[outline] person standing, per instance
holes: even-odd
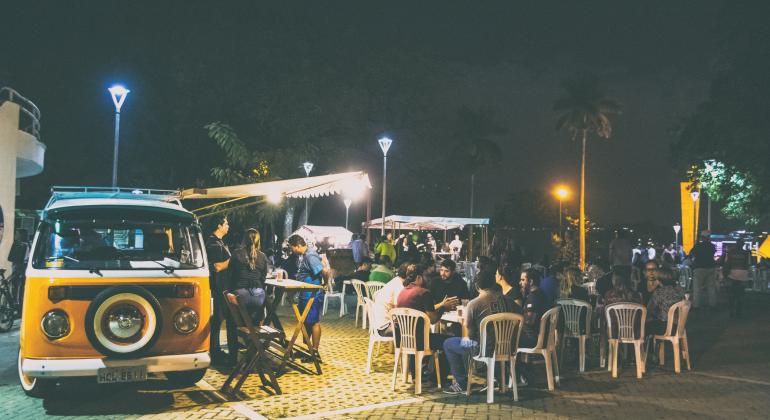
[[[266,256],[261,250],[261,236],[258,230],[251,228],[244,233],[242,241],[238,248],[233,251],[232,284],[230,290],[232,296],[231,301],[238,297],[245,306],[254,323],[258,324],[264,318],[265,298],[265,280],[268,269],[268,260]],[[230,342],[227,347],[230,348]]]
[[[360,234],[353,234],[353,239],[351,243],[351,248],[353,256],[353,259],[356,265],[360,265],[364,259],[369,259],[369,253],[368,246],[365,241]]]
[[[710,231],[706,230],[701,232],[698,243],[692,249],[690,255],[692,259],[693,277],[693,308],[698,308],[708,304],[712,309],[716,309],[717,293],[717,265],[714,257],[716,252],[716,248],[710,240]]]
[[[397,257],[395,248],[393,244],[392,233],[387,233],[385,237],[378,243],[375,249],[375,256],[379,262],[383,256],[387,256],[390,260],[391,263],[396,263],[396,257]]]
[[[463,243],[460,239],[460,234],[454,234],[454,240],[451,241],[449,245],[451,252],[451,256],[452,260],[457,261],[460,259],[460,254],[463,247]]]
[[[725,258],[723,269],[724,276],[729,280],[729,288],[728,292],[729,304],[729,317],[743,318],[743,303],[745,290],[751,280],[749,269],[751,256],[749,252],[744,249],[744,243],[743,239],[739,239],[736,244],[728,249]]]
[[[212,363],[234,365],[236,354],[233,349],[237,350],[237,331],[225,303],[223,292],[229,288],[229,270],[231,258],[231,253],[223,238],[229,233],[229,223],[226,217],[221,214],[214,216],[215,228],[206,243],[210,274],[210,287],[213,300],[213,311],[210,323],[211,327],[210,348]],[[228,348],[231,352],[226,359],[225,355],[220,346],[220,330],[222,321],[226,322],[226,329]]]
[[[628,240],[626,231],[623,229],[617,230],[616,237],[610,242],[609,249],[609,260],[611,269],[617,266],[626,266],[630,268],[634,251],[630,241]]]
[[[299,235],[295,234],[288,238],[288,243],[293,253],[298,256],[297,280],[303,282],[315,285],[324,285],[329,277],[329,270],[325,267],[321,258],[315,251],[309,249],[305,240]],[[315,296],[304,323],[311,337],[311,342],[306,344],[313,349],[318,356],[321,334],[320,317],[325,296],[323,290],[319,290]],[[314,291],[304,291],[299,294],[298,301],[298,305],[300,313],[304,312]]]

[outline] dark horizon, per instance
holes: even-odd
[[[282,143],[281,135],[266,130],[301,124],[293,138],[342,140],[361,152],[347,161],[328,160],[315,174],[346,168],[367,170],[373,182],[373,218],[380,214],[381,155],[375,140],[386,133],[396,141],[389,155],[389,214],[468,216],[468,179],[442,164],[449,152],[445,142],[461,108],[477,110],[503,129],[492,137],[502,148],[501,164],[481,170],[476,177],[476,217],[490,217],[508,193],[531,189],[547,190],[559,182],[579,188],[579,144],[571,142],[569,132],[556,130],[553,103],[561,94],[560,82],[577,74],[596,74],[609,96],[623,103],[623,113],[613,118],[613,136],[608,140],[592,138],[588,147],[587,198],[589,218],[603,224],[644,223],[667,226],[679,220],[678,183],[684,176],[669,158],[673,128],[705,99],[718,65],[720,14],[727,2],[712,0],[691,5],[667,3],[620,5],[611,2],[523,4],[497,3],[471,7],[460,4],[422,4],[403,9],[384,5],[310,6],[234,5],[219,7],[174,4],[140,7],[94,4],[11,5],[3,48],[7,66],[0,67],[0,85],[14,87],[42,109],[42,140],[47,146],[46,167],[42,175],[22,180],[19,207],[40,208],[51,185],[110,185],[114,110],[106,88],[119,81],[131,90],[121,115],[121,185],[142,181],[144,187],[173,188],[212,184],[209,167],[221,165],[223,155],[202,127],[215,120],[231,124],[243,139],[269,139],[278,143],[253,143],[262,147]],[[338,220],[343,205],[323,204],[310,221]],[[713,208],[715,230],[733,227]],[[365,205],[351,207],[351,223],[363,219]],[[575,214],[577,197],[565,205]],[[386,104],[372,103],[391,92]],[[34,31],[26,24],[37,21]]]

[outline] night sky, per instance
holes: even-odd
[[[587,196],[589,217],[601,223],[648,222],[667,226],[678,220],[678,182],[684,175],[674,170],[669,154],[673,127],[704,99],[718,66],[722,1],[594,2],[377,2],[305,2],[268,6],[247,2],[121,2],[14,2],[3,6],[0,51],[0,85],[13,87],[36,103],[42,111],[42,139],[48,147],[44,174],[23,181],[19,207],[42,207],[50,185],[110,185],[114,109],[106,88],[119,81],[132,90],[123,108],[121,124],[121,177],[146,186],[172,188],[210,182],[209,167],[220,164],[223,157],[202,127],[213,120],[229,123],[245,137],[262,129],[269,118],[304,121],[306,138],[337,138],[358,143],[363,154],[353,161],[321,166],[318,171],[357,168],[368,170],[375,186],[373,213],[379,215],[381,156],[375,139],[386,133],[396,141],[389,155],[389,188],[429,192],[423,195],[393,193],[388,213],[467,216],[468,177],[447,176],[451,168],[433,168],[448,151],[443,140],[460,107],[482,110],[505,129],[493,138],[503,148],[502,162],[477,174],[477,216],[488,216],[507,193],[527,189],[548,189],[558,181],[579,187],[579,148],[566,132],[556,132],[553,101],[561,96],[560,81],[577,74],[596,74],[610,97],[623,103],[623,114],[613,118],[613,137],[607,140],[593,138],[588,147]],[[375,101],[366,92],[388,93],[392,82],[394,99],[385,105],[360,106]],[[404,174],[404,167],[420,167],[431,176]],[[352,208],[352,218],[362,218],[361,208]],[[330,216],[320,212],[315,219],[324,223]],[[388,115],[379,115],[371,109],[389,109]]]

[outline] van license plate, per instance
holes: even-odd
[[[97,374],[97,383],[115,383],[132,382],[145,381],[147,378],[147,371],[146,366],[131,366],[129,367],[124,367],[102,368],[98,369]]]

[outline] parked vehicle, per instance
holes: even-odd
[[[27,279],[21,320],[18,371],[21,386],[28,395],[43,397],[61,377],[92,377],[99,383],[133,382],[146,380],[148,373],[164,372],[168,379],[181,386],[189,386],[202,378],[209,364],[209,321],[211,310],[208,270],[200,227],[194,215],[183,208],[172,191],[114,189],[110,188],[67,187],[54,189],[35,236],[26,272]]]

